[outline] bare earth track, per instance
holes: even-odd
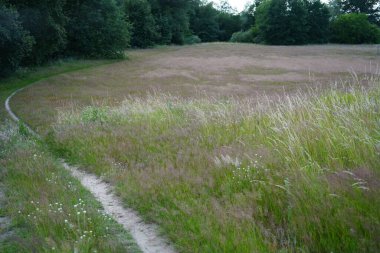
[[[135,211],[124,207],[120,199],[112,193],[112,186],[104,182],[99,178],[94,175],[81,171],[61,160],[61,163],[65,169],[69,171],[73,176],[79,180],[86,189],[90,191],[101,204],[107,214],[111,216],[129,232],[135,240],[137,244],[144,253],[174,253],[175,251],[173,247],[164,239],[158,234],[157,227],[152,224],[145,224]],[[19,92],[25,88],[23,88],[14,92],[6,99],[5,104],[6,111],[15,122],[22,122],[18,116],[13,112],[10,106],[10,100]],[[28,126],[24,125],[29,131],[32,134],[38,138],[38,134]]]

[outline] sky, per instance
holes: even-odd
[[[231,6],[239,11],[239,12],[244,10],[245,7],[248,2],[252,2],[252,0],[228,0]],[[213,2],[218,3],[220,3],[220,0],[213,0]],[[327,0],[323,0],[321,1],[326,3],[329,1]]]

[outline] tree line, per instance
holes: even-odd
[[[249,8],[242,13],[250,23],[245,29],[236,33],[232,36],[231,40],[237,42],[247,42],[262,43],[274,45],[288,45],[326,43],[328,42],[352,44],[373,43],[379,43],[380,39],[380,0],[332,0],[327,4],[323,3],[319,0],[256,0]]]
[[[11,73],[21,66],[39,65],[55,59],[70,56],[90,58],[114,58],[123,57],[124,50],[129,47],[145,48],[160,44],[190,44],[202,42],[227,41],[290,45],[295,44],[337,42],[342,43],[377,43],[380,37],[379,0],[333,0],[327,5],[318,0],[254,0],[243,12],[237,13],[225,0],[218,6],[206,0],[0,0],[0,77]]]

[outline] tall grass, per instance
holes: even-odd
[[[5,197],[0,204],[1,208],[1,216],[8,220],[8,227],[1,226],[0,247],[0,252],[117,252],[140,252],[129,235],[110,217],[104,213],[99,203],[94,200],[93,196],[82,187],[79,182],[72,177],[62,168],[45,148],[26,135],[25,131],[19,130],[16,125],[3,123],[0,127],[0,185]]]
[[[72,160],[83,164],[91,171],[104,176],[113,183],[126,203],[139,211],[147,219],[158,223],[182,252],[377,252],[380,247],[380,170],[380,89],[378,80],[367,79],[370,87],[360,88],[349,86],[320,91],[301,92],[295,95],[257,102],[252,100],[200,98],[185,99],[168,95],[152,95],[146,98],[128,98],[117,108],[92,106],[79,110],[60,111],[57,121],[47,139],[56,150]]]

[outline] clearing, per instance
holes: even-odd
[[[375,46],[342,46],[338,45],[282,47],[221,43],[179,47],[169,47],[129,51],[130,60],[56,76],[39,82],[15,96],[10,105],[20,117],[44,135],[51,149],[61,156],[104,179],[111,184],[125,205],[137,211],[145,221],[157,223],[179,252],[377,252],[380,247],[380,198],[380,130],[379,119],[380,95],[378,66],[380,59]],[[331,85],[332,80],[339,85],[339,89]]]

